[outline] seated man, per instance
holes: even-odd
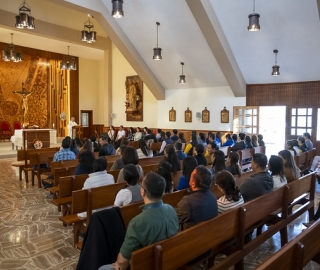
[[[261,153],[257,153],[253,155],[251,163],[251,167],[255,174],[248,179],[240,186],[240,190],[242,195],[245,202],[252,200],[260,196],[270,192],[273,190],[273,179],[271,175],[267,172],[266,168],[268,161],[266,155]]]
[[[313,148],[313,144],[311,140],[310,139],[310,133],[306,132],[307,133],[303,133],[303,136],[305,140],[305,144],[307,148],[307,150],[312,150]]]
[[[235,142],[235,143],[230,149],[231,151],[235,151],[244,150],[246,148],[245,145],[244,138],[245,140],[245,135],[244,133],[240,133],[239,136],[240,140],[239,142]]]
[[[171,137],[172,141],[174,142],[178,140],[180,138],[176,135],[178,134],[178,130],[177,129],[173,129],[173,135]]]
[[[108,141],[108,137],[106,136],[102,136],[99,140],[100,147],[99,152],[99,157],[102,156],[106,156],[113,155],[115,154],[115,150],[113,146],[114,145],[109,144]]]
[[[210,190],[210,188],[212,181],[212,175],[209,169],[204,166],[197,166],[193,171],[190,178],[189,183],[192,191],[193,192],[185,196],[184,196],[178,204],[176,209],[179,219],[180,231],[191,227],[199,223],[213,218],[218,215],[218,210],[217,201],[215,197]]]
[[[115,140],[116,147],[118,148],[120,145],[121,139],[126,136],[125,130],[124,130],[122,125],[120,125],[119,132],[118,130],[117,136]]]
[[[156,136],[152,131],[151,129],[147,129],[147,135],[143,138],[150,143],[157,142],[157,140]]]
[[[131,220],[128,226],[125,239],[122,245],[116,262],[112,265],[106,265],[99,268],[99,270],[116,269],[124,270],[128,268],[130,261],[132,252],[141,248],[170,237],[177,233],[179,224],[177,215],[174,209],[169,205],[163,204],[162,199],[166,184],[165,183],[165,179],[155,172],[149,172],[140,184],[140,193],[144,201],[144,205],[141,208],[143,212]]]
[[[188,156],[182,151],[182,143],[180,142],[176,142],[175,145],[176,153],[179,161],[182,160]]]
[[[54,163],[56,161],[71,160],[75,160],[76,158],[75,154],[70,149],[71,140],[68,138],[64,138],[61,145],[62,147],[62,149],[56,153],[55,154],[53,158]]]

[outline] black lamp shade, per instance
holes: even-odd
[[[272,76],[279,76],[280,74],[280,70],[279,72],[280,66],[276,65],[275,65],[273,66],[272,67]]]
[[[261,16],[257,13],[253,13],[249,15],[248,14],[249,22],[248,31],[256,31],[260,30],[259,17]]]
[[[156,48],[154,48],[153,51],[154,51],[153,60],[161,60],[162,58],[161,53],[162,49],[158,47]]]
[[[34,29],[35,27],[34,21],[34,17],[30,16],[28,18],[28,24],[27,28],[30,29]]]
[[[182,84],[186,83],[185,75],[180,75],[180,78],[179,83]]]
[[[112,16],[116,18],[120,18],[124,17],[123,4],[123,0],[112,0]]]

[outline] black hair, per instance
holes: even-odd
[[[204,166],[202,165],[200,165],[195,168],[195,172],[196,171],[193,175],[195,182],[196,187],[202,190],[209,190],[212,182],[212,174],[210,170]]]
[[[211,140],[215,140],[216,136],[214,133],[212,133],[208,136],[211,138],[213,139]]]
[[[97,172],[104,171],[107,169],[107,160],[103,157],[96,159],[93,164],[93,172]]]
[[[187,157],[183,159],[183,170],[182,172],[185,177],[186,181],[189,182],[191,175],[192,171],[198,166],[197,160],[193,157],[191,156],[187,156]]]
[[[288,151],[289,150],[290,150],[294,151],[294,155],[297,155],[296,150],[292,147],[294,147],[294,144],[292,140],[287,140],[286,143],[289,147]]]
[[[235,141],[233,142],[237,142],[238,138],[237,134],[233,134],[232,137],[232,139]]]
[[[214,162],[212,164],[212,168],[214,168],[215,173],[226,169],[225,163],[225,159],[224,152],[220,150],[215,150],[213,153],[213,154],[215,158]]]
[[[180,139],[182,143],[186,143],[185,136],[184,138],[184,134],[185,133],[181,132],[179,134],[179,139]]]
[[[92,152],[86,151],[81,151],[79,154],[79,161],[80,167],[85,168],[83,169],[89,173],[92,173],[93,171],[93,165],[95,161],[95,157],[93,156]]]
[[[171,193],[172,191],[172,176],[171,174],[172,170],[172,166],[169,162],[165,161],[161,161],[158,167],[156,172],[160,175],[165,179],[166,183],[165,193]]]
[[[255,154],[254,154],[252,158],[253,162],[257,164],[261,169],[265,169],[267,165],[268,161],[266,155],[262,153],[257,153]]]
[[[200,133],[199,135],[201,140],[204,142],[205,142],[206,138],[206,137],[204,133]]]
[[[307,137],[309,140],[311,136],[310,137],[310,133],[306,132],[302,134],[304,135],[303,136]]]
[[[176,150],[182,150],[182,143],[180,142],[176,142],[175,145]]]
[[[99,138],[102,140],[108,142],[108,136],[107,135],[103,135]]]
[[[83,144],[82,151],[87,151],[91,153],[92,153],[92,142],[89,140],[88,140]]]
[[[227,200],[230,201],[236,201],[236,202],[240,200],[242,196],[239,187],[235,185],[235,180],[232,174],[228,171],[222,170],[224,171],[219,172],[215,177],[215,182],[219,187],[223,189]]]
[[[279,157],[274,155],[271,155],[270,160],[269,158],[269,163],[268,168],[271,173],[272,177],[273,176],[279,175],[280,176],[280,180],[281,182],[285,181],[284,177],[283,166],[283,162],[282,158]]]
[[[229,133],[225,135],[226,139],[231,139],[231,135]]]
[[[144,139],[140,139],[139,142],[139,147],[145,156],[149,156],[149,151],[150,151],[148,147],[147,146],[146,141]]]
[[[171,135],[172,134],[168,131],[165,133],[167,138],[169,138]]]
[[[127,164],[129,165],[125,165],[123,169],[123,179],[130,185],[136,185],[140,177],[140,175],[137,166],[132,164]]]
[[[171,144],[167,144],[165,149],[167,157],[164,159],[172,165],[172,172],[175,173],[179,170],[180,170],[180,162],[178,158],[173,145]]]
[[[209,142],[208,145],[210,144],[212,148],[212,149],[217,150],[219,149],[216,144],[215,142]]]
[[[241,168],[239,162],[240,157],[238,153],[239,152],[230,152],[229,154],[230,162],[230,166],[233,170],[233,171],[237,172],[237,175],[241,176],[242,173]]]
[[[176,135],[178,132],[178,130],[177,129],[173,129],[173,133]]]
[[[63,148],[70,148],[71,142],[72,141],[68,138],[64,138],[62,141],[62,144],[61,144]]]
[[[91,142],[96,142],[96,137],[95,136],[91,136],[90,138]]]
[[[161,199],[164,192],[165,191],[166,183],[165,179],[157,173],[153,172],[148,172],[143,180],[142,185],[143,183],[143,187],[146,191],[146,195],[149,199],[158,200],[156,199],[160,200]]]
[[[263,140],[263,135],[262,134],[258,134],[258,139],[259,141]]]
[[[127,146],[124,150],[122,154],[122,158],[124,165],[131,164],[137,165],[139,162],[138,155],[136,149],[131,146]]]
[[[133,127],[130,127],[129,129],[131,134],[134,134],[135,133]]]
[[[245,138],[245,134],[244,133],[240,133],[239,136],[241,140],[244,140]]]
[[[158,133],[161,133],[162,130],[161,129],[157,129]]]
[[[77,145],[75,140],[73,139],[71,139],[70,148],[71,149],[77,148]]]
[[[204,146],[202,144],[198,144],[196,147],[196,151],[198,155],[203,155],[205,151]]]
[[[152,130],[151,129],[147,129],[147,133],[150,134],[152,133]]]

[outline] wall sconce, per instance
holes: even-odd
[[[25,2],[27,1],[23,1],[19,8],[19,15],[16,16],[16,22],[15,27],[20,29],[24,28],[33,29],[35,28],[34,22],[35,18],[31,16],[31,10],[30,6]]]
[[[120,18],[124,17],[123,4],[123,0],[112,0],[112,16],[115,18]]]
[[[253,14],[252,12],[249,16],[248,14],[249,22],[249,26],[247,27],[248,31],[256,31],[260,30],[259,19],[260,15],[257,13],[255,13],[255,0],[253,0]]]
[[[88,15],[89,19],[84,23],[84,30],[81,31],[82,42],[83,41],[84,41],[88,43],[96,42],[96,31],[92,31],[94,30],[94,26],[92,22],[90,21],[90,17],[95,18],[89,14]]]
[[[77,70],[77,64],[75,60],[75,57],[69,55],[69,47],[71,46],[68,46],[68,55],[64,55],[62,60],[60,64],[60,69],[63,70]]]
[[[158,47],[158,28],[160,24],[159,22],[156,22],[157,28],[157,43],[156,48],[153,49],[154,53],[153,60],[161,60],[162,58],[161,53],[162,49]]]
[[[182,71],[182,75],[180,75],[180,78],[179,83],[181,84],[185,84],[186,82],[185,75],[183,75],[183,68],[184,64],[185,63],[181,62]]]
[[[272,76],[279,76],[280,74],[280,70],[279,72],[280,66],[277,65],[277,56],[278,50],[276,49],[274,50],[273,51],[275,55],[275,64],[276,65],[272,66]]]
[[[17,51],[17,47],[13,44],[13,33],[11,33],[11,44],[8,45],[4,45],[4,50],[2,50],[2,59],[7,62],[12,61],[14,62],[18,62],[22,61],[22,53],[21,53]]]

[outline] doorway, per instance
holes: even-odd
[[[83,138],[91,138],[89,137],[95,134],[93,132],[92,134],[93,116],[93,111],[91,110],[81,110],[80,113],[81,124],[83,128]]]

